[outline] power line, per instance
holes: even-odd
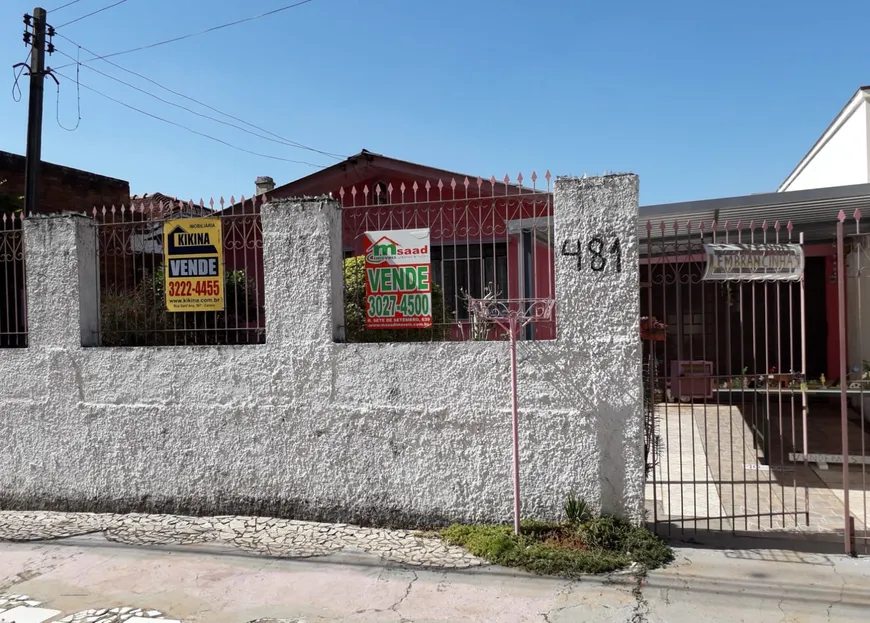
[[[263,139],[309,151],[338,160],[346,157],[338,154],[317,149],[279,135],[267,129],[220,110],[206,103],[182,93],[169,88],[154,80],[140,73],[128,69],[112,61],[101,58],[105,62],[127,73],[135,76],[148,82],[169,93],[185,99],[224,116],[269,135],[265,136],[236,125],[195,111],[191,109],[163,99],[147,91],[142,90],[113,76],[102,72],[88,65],[83,65],[89,69],[132,88],[140,91],[163,102],[180,108],[198,116],[235,128]],[[87,52],[96,56],[95,52],[58,33],[57,35]],[[58,50],[62,54],[68,58],[72,57]],[[69,66],[64,64],[61,68]]]
[[[92,16],[124,3],[128,0],[119,0],[114,3],[87,14],[79,17],[63,24],[55,28],[59,29],[85,19]]]
[[[200,31],[146,45],[85,60],[84,63],[89,63],[95,60],[104,60],[108,58],[128,54],[134,52],[145,50],[180,41],[205,34],[240,24],[256,20],[266,17],[297,7],[307,4],[314,0],[302,0],[292,4],[288,5],[257,15],[216,26]],[[66,64],[57,69],[62,69],[70,66],[73,64]]]
[[[16,103],[21,101],[22,97],[22,91],[19,82],[22,75],[25,69],[29,69],[29,54],[23,62],[13,65],[13,70],[14,80],[12,88],[12,98]]]
[[[70,128],[63,125],[60,119],[60,84],[56,80],[56,86],[57,90],[56,97],[56,124],[62,129],[68,132],[74,132],[79,128],[81,120],[80,70],[81,65],[77,63],[76,70],[76,92],[77,116],[76,125]]]
[[[67,3],[48,11],[48,15],[56,12],[60,10],[73,5],[81,1],[82,0],[73,0],[69,2],[67,2]]]
[[[185,130],[191,133],[208,139],[242,152],[264,158],[298,164],[303,164],[315,168],[325,168],[324,165],[319,165],[304,161],[294,160],[276,156],[261,153],[239,147],[216,137],[203,133],[176,122],[164,118],[131,105],[105,94],[98,90],[79,82],[79,86],[118,104],[124,107],[154,119]],[[53,70],[55,74],[73,83],[72,78]]]
[[[77,67],[82,66],[91,71],[92,71],[144,94],[163,103],[180,109],[199,117],[219,123],[226,126],[234,128],[253,136],[276,143],[293,147],[306,149],[311,151],[338,159],[340,158],[326,152],[307,147],[295,142],[272,138],[268,136],[254,132],[243,127],[209,115],[204,114],[177,103],[160,97],[144,89],[90,66],[84,65],[77,65]],[[57,51],[61,54],[72,59],[73,57],[59,50]]]

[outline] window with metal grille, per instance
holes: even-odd
[[[486,287],[492,285],[501,298],[508,297],[508,275],[507,246],[504,242],[496,243],[433,246],[431,250],[433,281],[442,287],[444,295],[444,304],[448,316],[460,320],[469,320],[469,312],[464,300],[463,292],[474,298],[482,298]],[[433,301],[433,305],[441,302]]]

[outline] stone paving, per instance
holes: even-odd
[[[36,601],[25,595],[6,595],[0,594],[0,614],[12,608],[24,605],[29,606],[38,606],[40,602]]]
[[[117,607],[113,608],[91,609],[83,611],[58,619],[58,623],[129,623],[141,619],[150,620],[154,623],[164,622],[169,621],[164,618],[161,612],[156,610],[148,610],[130,607]]]
[[[0,594],[0,623],[16,623],[20,620],[26,623],[181,623],[176,619],[168,619],[158,610],[129,607],[119,607],[84,610],[64,617],[60,611],[42,607],[42,603],[25,595],[8,595]],[[307,623],[301,619],[290,619],[260,618],[247,623]]]
[[[60,611],[44,607],[42,602],[25,595],[7,594],[0,594],[0,623],[23,621],[29,623],[181,623],[176,619],[167,619],[159,610],[128,607],[116,607],[85,610],[64,616]],[[260,618],[247,623],[307,623],[302,619]]]
[[[58,623],[138,623],[145,621],[152,623],[178,623],[177,620],[164,618],[163,614],[158,610],[129,607],[116,607],[84,610],[64,617],[60,611],[42,607],[43,603],[25,595],[5,594],[0,594],[0,622],[11,621],[20,621],[35,622],[50,621]]]
[[[346,524],[329,524],[272,518],[231,516],[195,517],[168,515],[68,513],[43,511],[35,512],[0,511],[0,541],[32,541],[56,539],[100,532],[110,541],[133,545],[184,545],[208,543],[228,544],[248,552],[280,558],[295,558],[321,556],[344,551],[369,553],[389,562],[425,568],[466,568],[483,565],[485,561],[470,555],[465,549],[448,545],[439,539],[414,531],[365,528]]]

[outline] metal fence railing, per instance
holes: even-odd
[[[551,179],[547,172],[544,189],[537,186],[538,176],[532,173],[530,186],[524,185],[522,175],[513,182],[506,176],[502,181],[477,179],[382,182],[337,190],[342,209],[344,269],[345,336],[348,341],[419,341],[503,339],[502,331],[469,313],[469,300],[487,298],[509,301],[553,299],[555,287]],[[135,203],[131,208],[94,208],[93,215],[97,226],[101,325],[99,343],[104,346],[130,346],[264,343],[265,337],[261,211],[263,196],[219,206],[162,200]],[[426,262],[420,275],[432,288],[423,295],[404,297],[381,296],[378,305],[402,305],[404,317],[428,317],[425,326],[373,328],[365,320],[371,312],[365,256],[367,234],[406,232],[425,229]],[[202,284],[210,289],[197,292],[194,285],[178,291],[166,271],[184,263],[166,260],[185,258],[166,246],[166,222],[209,218],[221,224],[222,242],[220,248],[221,284]],[[225,305],[220,311],[172,307],[181,295],[212,297],[220,288]],[[556,318],[525,327],[521,339],[554,339]],[[179,239],[183,244],[196,243],[196,237]],[[395,271],[396,279],[407,273]]]
[[[28,346],[26,302],[26,284],[24,246],[22,227],[23,212],[0,213],[0,293],[3,297],[0,301],[0,348],[19,348]]]
[[[841,542],[846,553],[870,554],[870,363],[867,359],[868,331],[866,292],[870,289],[870,233],[859,210],[848,216],[842,211],[826,226],[823,215],[809,233],[794,231],[793,223],[761,220],[641,222],[639,232],[641,333],[648,377],[645,385],[647,466],[646,502],[649,519],[658,530],[669,535],[705,532],[767,533],[792,532],[821,540]]]
[[[864,555],[870,554],[870,457],[870,362],[866,357],[868,346],[867,294],[870,289],[870,229],[862,219],[861,210],[847,216],[841,212],[837,229],[837,266],[843,268],[836,271],[838,290],[838,303],[843,304],[838,334],[839,340],[840,372],[848,381],[840,384],[839,427],[828,427],[840,433],[840,446],[837,459],[842,461],[839,482],[842,491],[844,528],[846,535],[846,552]],[[817,456],[812,458],[826,462],[831,461],[829,457]]]
[[[470,299],[529,300],[554,297],[554,266],[553,207],[549,173],[545,174],[545,188],[536,187],[538,176],[532,173],[530,186],[524,186],[522,174],[512,183],[507,175],[502,181],[464,178],[426,181],[390,181],[339,189],[337,194],[342,205],[345,293],[345,333],[347,341],[419,341],[503,339],[503,331],[474,317],[469,308]],[[410,322],[407,318],[424,311],[418,307],[397,311],[405,295],[389,292],[396,285],[388,280],[385,290],[367,283],[372,256],[366,252],[376,241],[370,238],[377,233],[391,242],[393,238],[407,239],[415,230],[420,237],[422,250],[425,244],[431,285],[429,328],[397,328],[397,317]],[[530,325],[524,329],[522,339],[554,339],[555,320]],[[387,330],[377,327],[371,318],[376,314],[386,319]],[[385,279],[399,279],[404,272],[388,269]],[[398,246],[396,258],[408,251]],[[394,267],[398,260],[394,259],[383,264]]]
[[[232,198],[228,207],[221,198],[218,206],[164,200],[134,203],[131,207],[94,208],[93,214],[98,232],[98,252],[100,327],[99,344],[103,346],[153,346],[237,344],[260,344],[265,342],[265,320],[263,290],[262,232],[259,212],[254,210],[256,199],[237,203]]]

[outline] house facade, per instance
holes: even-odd
[[[856,209],[870,212],[870,87],[861,87],[775,192],[669,204],[640,206],[638,237],[651,243],[641,253],[643,284],[641,302],[644,311],[668,325],[667,351],[674,360],[699,359],[702,352],[713,364],[714,375],[724,378],[742,374],[745,367],[763,372],[774,367],[781,372],[803,370],[809,378],[836,381],[840,376],[840,325],[836,231],[840,211],[852,222]],[[727,292],[700,284],[706,260],[702,243],[726,241],[748,243],[801,243],[805,259],[803,296],[791,286],[769,287],[765,296],[757,286],[751,295],[746,287],[741,305],[729,294],[738,291],[736,284]],[[847,279],[845,300],[853,325],[847,328],[850,371],[870,358],[870,331],[858,328],[858,280]],[[679,277],[666,284],[655,284],[657,257],[668,249],[682,248]],[[846,272],[856,261],[855,247],[846,250]],[[805,351],[805,367],[796,355],[790,359],[782,353]],[[667,223],[666,234],[659,235],[659,225]],[[854,224],[847,233],[855,240]],[[739,336],[740,324],[747,335]],[[775,291],[779,291],[779,309],[777,303]],[[672,232],[670,224],[680,224]]]
[[[131,197],[129,181],[119,179],[43,161],[40,171],[39,200],[38,205],[41,213],[73,212],[90,213],[94,206],[129,205]],[[0,188],[0,194],[16,197],[23,196],[25,187],[25,156],[0,150],[0,181],[6,181]]]
[[[267,199],[330,195],[342,204],[342,246],[345,259],[362,255],[364,234],[368,231],[429,228],[433,282],[441,288],[441,304],[450,339],[469,339],[473,326],[466,297],[479,298],[489,294],[507,300],[554,297],[552,210],[549,176],[495,180],[471,176],[379,155],[364,150],[358,154],[318,172],[276,188],[271,185],[270,178],[258,178],[256,197],[236,203],[220,213],[227,223],[256,214]],[[256,227],[230,227],[230,235],[225,234],[226,270],[261,265],[262,244]],[[554,339],[555,322],[546,322],[525,328],[525,339]]]

